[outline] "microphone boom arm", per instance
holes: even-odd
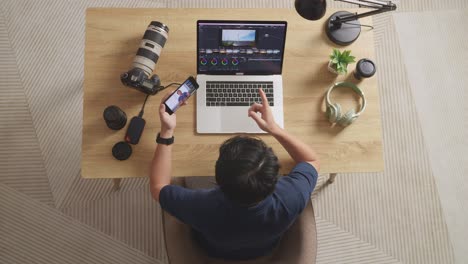
[[[334,0],[337,1],[345,2],[359,5],[359,7],[363,6],[371,8],[375,8],[376,10],[369,11],[361,14],[355,13],[351,15],[346,15],[341,17],[339,16],[335,19],[330,22],[336,25],[355,20],[365,17],[385,12],[396,10],[396,5],[390,1],[386,2],[387,1],[369,0]]]

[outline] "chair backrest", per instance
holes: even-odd
[[[170,264],[184,264],[188,263],[195,264],[268,264],[274,263],[283,264],[312,264],[316,262],[317,248],[317,240],[316,225],[313,207],[310,201],[305,209],[291,227],[284,235],[280,243],[271,255],[254,260],[238,262],[236,261],[226,261],[207,257],[201,249],[196,245],[191,236],[190,227],[182,223],[168,213],[163,210],[163,225],[166,248],[167,253]]]

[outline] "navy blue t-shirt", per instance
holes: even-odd
[[[210,257],[234,260],[243,260],[255,258],[269,254],[278,243],[282,235],[291,225],[308,203],[318,177],[316,169],[308,163],[303,162],[296,165],[288,176],[281,177],[277,182],[275,191],[261,202],[251,207],[241,206],[228,200],[219,187],[210,189],[194,190],[172,185],[168,185],[162,188],[159,199],[162,208],[184,223],[192,227],[194,238]]]

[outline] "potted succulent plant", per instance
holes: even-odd
[[[329,71],[336,74],[343,75],[347,73],[347,68],[348,64],[356,62],[354,61],[355,57],[350,55],[351,51],[349,50],[345,50],[341,52],[337,49],[333,49],[333,52],[331,56],[330,54],[330,60],[328,66]]]

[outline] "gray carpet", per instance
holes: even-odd
[[[466,28],[453,25],[463,25],[468,17],[468,9],[457,11],[410,13],[398,14],[394,15],[407,73],[421,126],[423,130],[424,142],[427,147],[430,163],[440,196],[444,214],[451,240],[454,247],[455,257],[458,263],[468,260],[468,248],[466,244],[468,237],[468,230],[465,225],[468,221],[468,180],[466,176],[468,151],[466,138],[467,134],[467,119],[463,114],[466,106],[468,75],[468,38],[466,34]]]
[[[15,52],[11,46],[6,23],[2,9],[0,9],[0,54],[1,58],[0,69],[0,143],[2,147],[0,151],[0,163],[1,173],[0,182],[28,195],[30,197],[45,204],[53,206],[54,202],[41,153],[28,104],[27,98],[24,92],[23,85],[17,65]]]
[[[160,222],[159,208],[149,197],[146,179],[125,180],[119,193],[112,192],[110,180],[81,180],[79,164],[81,138],[82,92],[85,8],[98,6],[117,7],[273,7],[292,8],[294,1],[192,1],[101,1],[3,0],[0,4],[0,80],[0,142],[4,147],[0,152],[0,184],[2,201],[8,199],[8,203],[0,203],[0,229],[3,235],[2,248],[7,250],[0,257],[0,263],[25,263],[18,250],[31,250],[31,255],[58,254],[53,245],[37,243],[35,248],[19,237],[21,225],[31,226],[24,219],[32,217],[43,226],[54,218],[65,218],[88,225],[88,230],[113,242],[103,242],[91,235],[87,236],[89,246],[111,251],[118,249],[124,260],[136,250],[148,257],[166,262]],[[454,255],[428,153],[411,88],[405,69],[394,24],[391,15],[385,14],[374,17],[377,56],[384,145],[385,173],[340,174],[335,183],[314,194],[313,201],[316,212],[319,242],[317,263],[454,263]],[[468,3],[462,0],[446,2],[431,0],[399,1],[399,11],[417,11],[467,8]],[[89,258],[68,259],[67,263],[102,263],[101,258],[91,254]],[[65,231],[54,232],[44,229],[50,239],[62,239]],[[35,205],[36,211],[21,210],[21,214],[15,213],[10,204],[21,208]],[[35,238],[44,233],[41,229],[28,228],[29,234]],[[66,235],[81,241],[80,228]],[[65,247],[61,253],[76,256],[72,248]],[[131,263],[147,263],[147,259],[136,258]],[[341,3],[328,1],[329,6],[348,6]],[[5,228],[5,222],[15,223],[15,228]],[[3,246],[14,243],[15,248]],[[54,207],[69,216],[64,216]]]
[[[47,175],[56,206],[61,207],[64,201],[68,200],[69,191],[73,183],[80,179],[81,133],[82,111],[82,92],[84,53],[84,30],[85,8],[99,6],[124,7],[164,7],[165,3],[161,1],[64,1],[46,0],[42,1],[16,0],[7,0],[0,3],[8,33],[8,39],[14,52],[21,80],[37,136],[37,140],[41,150]]]
[[[133,263],[162,263],[129,246],[99,232],[92,228],[64,215],[57,210],[31,199],[27,196],[0,183],[0,234],[0,263],[10,264],[15,263],[42,263],[47,264],[56,263],[60,264],[67,263],[120,263],[124,264]]]

